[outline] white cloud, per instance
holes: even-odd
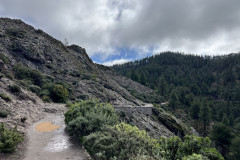
[[[113,60],[103,63],[103,65],[108,66],[112,66],[116,64],[121,64],[132,61],[132,59],[116,59],[118,60]]]
[[[234,44],[240,44],[240,31],[236,30],[229,34],[228,34],[224,32],[217,32],[216,34],[209,37],[204,41],[198,40],[192,41],[194,40],[188,39],[183,39],[176,42],[168,40],[163,41],[161,45],[155,47],[153,51],[154,55],[155,54],[167,51],[181,52],[194,54],[203,55],[222,55],[230,53],[238,53],[240,50],[240,46]]]

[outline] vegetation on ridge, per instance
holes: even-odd
[[[99,160],[105,159],[110,160],[117,159],[121,160],[130,159],[134,160],[145,159],[153,160],[186,159],[193,158],[215,160],[222,160],[224,159],[216,149],[211,148],[211,140],[207,137],[186,136],[182,139],[176,136],[175,137],[154,139],[150,137],[146,131],[140,130],[136,127],[119,121],[119,117],[114,108],[109,104],[105,103],[101,103],[97,100],[87,100],[70,105],[69,110],[65,114],[65,121],[67,125],[67,130],[70,134],[75,136],[79,140],[94,159]]]

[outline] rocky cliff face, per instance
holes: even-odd
[[[8,58],[10,62],[8,66],[10,68],[19,63],[29,67],[37,69],[46,74],[54,77],[58,80],[63,81],[69,84],[73,90],[71,96],[72,99],[78,98],[97,97],[104,101],[112,103],[114,105],[135,105],[139,106],[144,104],[141,100],[137,99],[135,95],[149,95],[149,92],[153,97],[157,97],[154,92],[150,89],[117,74],[107,67],[95,64],[92,61],[88,56],[84,48],[82,48],[76,45],[66,46],[61,42],[53,38],[41,30],[37,30],[21,21],[22,20],[15,20],[4,18],[0,18],[0,53],[4,54]],[[159,97],[154,100],[160,101]]]

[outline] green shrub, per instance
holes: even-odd
[[[75,70],[69,73],[69,75],[71,75],[73,77],[80,77],[81,75],[82,74],[78,71]]]
[[[210,147],[210,139],[208,138],[192,136],[185,136],[183,140],[176,136],[168,138],[161,138],[157,140],[152,138],[144,131],[139,130],[138,128],[124,123],[122,123],[111,127],[109,126],[104,128],[100,131],[96,132],[84,137],[84,145],[87,151],[92,155],[94,159],[123,159],[142,159],[146,158],[151,159],[176,160],[178,159],[191,160],[209,159],[210,160],[224,160],[220,153],[215,149]]]
[[[65,102],[67,100],[69,92],[68,91],[63,85],[55,84],[53,87],[53,88],[50,95],[51,95],[52,100],[55,102]]]
[[[99,131],[105,125],[113,125],[117,122],[118,118],[117,114],[116,114],[114,109],[111,105],[107,104],[101,103],[95,100],[87,100],[89,101],[85,101],[78,103],[70,105],[70,109],[65,113],[65,121],[67,125],[67,131],[72,135],[76,136],[81,142],[84,136],[91,134],[93,132]]]
[[[73,103],[71,101],[67,101],[66,103],[66,107],[69,108],[71,107]]]
[[[16,78],[21,80],[26,79],[24,80],[29,80],[33,83],[32,84],[40,86],[44,83],[44,77],[38,70],[29,68],[25,66],[20,65],[16,65],[15,67],[14,65],[14,70],[15,76]]]
[[[186,157],[195,154],[199,154],[203,156],[208,158],[210,160],[224,160],[224,159],[220,153],[214,148],[211,148],[211,142],[209,138],[207,137],[199,137],[192,135],[187,135],[182,140],[178,137],[162,138],[158,139],[158,141],[160,148],[160,152],[161,156],[166,158],[167,159],[181,159],[182,157]]]
[[[0,117],[4,118],[8,118],[7,117],[9,113],[8,112],[4,110],[0,110]]]
[[[17,93],[21,92],[21,89],[18,85],[14,84],[15,85],[10,85],[9,88],[12,93]]]
[[[44,102],[51,102],[51,98],[48,96],[45,95],[41,97]]]
[[[24,80],[19,80],[19,84],[27,89],[29,89],[29,86],[33,84],[32,83],[30,80],[22,79]]]
[[[39,71],[38,70],[29,68],[25,66],[20,65],[16,65],[15,67],[14,65],[14,73],[16,77],[16,78],[20,80],[20,84],[38,95],[43,101],[48,102],[54,101],[55,102],[61,103],[66,101],[70,91],[70,94],[72,89],[71,89],[68,84],[61,81],[55,82],[55,81],[54,77],[48,75],[44,75]]]
[[[6,129],[3,123],[1,123],[0,126],[0,152],[7,153],[9,153],[15,151],[16,146],[23,140],[23,134],[22,136],[19,132],[18,134],[16,127],[13,129]]]
[[[50,91],[48,91],[53,89],[47,89],[49,88],[45,89],[41,90],[42,91],[38,94],[42,97],[44,96],[48,96],[49,98],[50,94]]]
[[[166,160],[170,159],[173,160],[181,159],[188,160],[198,160],[202,159],[217,160],[223,160],[222,155],[215,149],[211,147],[211,140],[207,137],[199,137],[192,135],[186,136],[182,139],[176,136],[175,137],[154,139],[150,137],[146,131],[140,130],[135,126],[133,126],[124,123],[116,124],[119,118],[116,113],[114,108],[110,104],[101,103],[96,100],[88,100],[73,104],[69,104],[70,108],[65,114],[65,122],[67,126],[67,131],[72,135],[76,136],[83,144],[86,149],[93,158],[97,160],[111,160],[116,159],[123,160],[127,159],[142,160],[146,159],[151,160],[155,160],[159,159]]]
[[[105,125],[113,125],[116,121],[116,119],[115,118],[106,116],[103,112],[95,113],[97,112],[87,112],[85,116],[83,117],[80,116],[73,120],[68,123],[67,130],[70,134],[75,136],[78,137],[81,142],[84,135],[85,136],[90,134],[93,132],[99,131]]]
[[[201,149],[204,148],[209,148],[211,143],[211,140],[207,137],[199,137],[191,135],[188,135],[183,138],[184,142],[182,145],[182,151],[187,155],[192,155],[194,153],[200,153]]]
[[[105,128],[100,132],[93,133],[88,136],[87,135],[84,139],[84,145],[87,151],[92,155],[94,159],[107,159],[107,160],[116,158],[122,160],[129,159],[133,157],[135,157],[140,154],[144,155],[150,159],[155,159],[156,155],[155,156],[154,150],[156,147],[156,140],[152,139],[145,131],[141,130],[140,130],[136,127],[123,123],[111,127],[107,127]]]
[[[46,80],[49,84],[50,83],[54,82],[55,78],[54,77],[50,75],[46,75]]]
[[[165,159],[171,159],[176,160],[182,157],[182,153],[180,151],[182,144],[182,142],[180,138],[176,136],[168,138],[160,138],[159,137],[158,142],[161,147],[160,151],[158,151],[162,154],[160,155],[167,158]]]
[[[11,29],[7,29],[9,30],[6,30],[6,33],[9,37],[14,38],[24,38],[25,32],[25,31]]]
[[[108,116],[113,117],[117,117],[115,109],[113,108],[111,104],[105,103],[100,103],[98,100],[94,99],[89,99],[91,100],[87,100],[76,103],[71,105],[69,110],[65,113],[65,123],[68,125],[69,122],[80,116],[83,117],[85,117],[86,113],[91,112],[102,113]]]
[[[203,159],[202,155],[194,154],[189,156],[183,157],[183,160],[203,160]]]
[[[202,152],[202,156],[203,155],[206,157],[210,160],[224,160],[224,157],[216,150],[218,149],[212,148],[203,148]]]
[[[32,90],[32,92],[37,94],[38,96],[39,94],[41,90],[42,89],[38,86],[34,85],[30,85],[29,88],[31,92]]]
[[[9,63],[9,60],[4,54],[0,53],[0,58],[5,64]]]
[[[9,72],[8,72],[4,74],[6,75],[6,77],[12,80],[13,78],[14,80],[14,76],[13,73]]]
[[[11,97],[7,96],[6,94],[0,93],[0,97],[7,102],[11,101]]]
[[[157,159],[151,156],[140,153],[141,154],[139,154],[135,156],[134,157],[134,154],[132,158],[131,156],[129,160],[155,160]],[[164,160],[164,159],[163,158],[163,160]]]
[[[121,118],[125,118],[126,117],[126,113],[124,111],[120,111],[119,114],[119,115]]]
[[[91,74],[85,73],[83,74],[82,75],[82,79],[91,80],[92,77]]]

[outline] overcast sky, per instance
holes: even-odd
[[[88,54],[95,62],[110,65],[114,63],[120,63],[141,58],[165,51],[176,51],[194,54],[209,55],[226,54],[240,51],[240,0],[0,0],[0,16],[21,19],[25,22],[43,30],[58,39],[62,41],[66,38],[70,44],[76,44],[86,49]]]

